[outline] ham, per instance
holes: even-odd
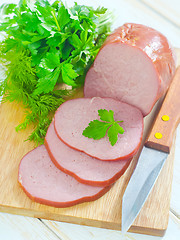
[[[125,171],[131,162],[131,157],[130,159],[115,161],[114,162],[110,161],[99,161],[98,159],[91,157],[84,153],[73,149],[69,147],[60,140],[57,135],[54,129],[54,122],[52,122],[49,127],[45,139],[45,145],[48,152],[53,162],[56,166],[58,168],[64,172],[72,176],[82,183],[91,185],[96,186],[107,186],[115,182]]]
[[[77,99],[69,100],[62,104],[58,109],[55,114],[54,120],[55,130],[59,138],[66,144],[72,148],[83,152],[90,156],[91,156],[100,160],[110,161],[117,160],[130,159],[135,155],[139,148],[142,139],[143,129],[143,118],[142,114],[140,110],[126,103],[121,102],[110,98],[103,98],[95,97],[91,99],[87,98],[81,98]],[[120,134],[117,143],[112,147],[107,136],[99,140],[90,139],[82,135],[83,131],[88,125],[90,121],[98,119],[99,121],[98,110],[103,109],[110,110],[114,111],[114,117],[115,121],[119,121],[123,120],[121,125],[125,131],[121,136]]]
[[[67,101],[60,106],[56,112],[54,119],[49,128],[45,140],[45,145],[41,145],[24,156],[20,163],[19,168],[18,180],[25,193],[33,200],[40,203],[56,207],[68,207],[83,202],[96,200],[108,191],[113,183],[122,175],[129,165],[133,157],[137,152],[141,143],[143,132],[143,117],[149,113],[158,99],[165,94],[168,88],[175,71],[175,61],[173,51],[165,37],[157,31],[151,28],[138,24],[132,24],[128,23],[119,28],[107,38],[86,76],[84,90],[84,94],[85,98],[81,98]],[[124,121],[119,123],[125,130],[123,134],[119,136],[117,143],[112,147],[107,136],[99,140],[93,140],[82,135],[84,129],[88,126],[89,122],[96,119],[100,120],[98,114],[99,109],[113,110],[115,121]]]
[[[88,72],[85,79],[84,92],[85,97],[89,98],[97,96],[102,97],[110,97],[130,104],[140,109],[145,117],[151,110],[155,103],[167,90],[175,72],[175,66],[174,53],[165,36],[164,36],[159,32],[149,27],[143,25],[127,23],[115,30],[107,39],[103,45],[96,58],[93,65]]]
[[[77,181],[72,177],[56,168],[54,164],[52,163],[50,158],[44,145],[41,145],[28,153],[24,156],[20,163],[19,168],[18,180],[21,186],[29,198],[37,202],[51,206],[58,207],[67,207],[72,206],[76,204],[88,201],[93,201],[97,199],[107,192],[111,187],[99,187],[89,186],[81,183]]]

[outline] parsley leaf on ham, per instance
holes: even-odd
[[[86,137],[91,138],[95,139],[93,140],[98,140],[104,137],[105,137],[106,133],[107,133],[109,140],[112,146],[114,146],[118,139],[118,134],[122,134],[124,133],[124,129],[119,125],[120,122],[124,122],[122,121],[115,121],[114,118],[114,112],[111,110],[107,111],[106,109],[99,109],[98,112],[101,121],[97,120],[90,121],[90,122],[87,128],[85,128],[82,134]]]

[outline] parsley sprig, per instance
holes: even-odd
[[[0,80],[0,89],[1,95],[4,95],[4,101],[13,101],[22,102],[25,108],[25,120],[17,128],[17,130],[23,129],[30,124],[34,123],[34,132],[29,136],[29,140],[33,140],[38,144],[43,142],[45,134],[53,113],[61,103],[65,101],[66,96],[71,94],[75,88],[83,86],[86,73],[93,62],[101,46],[110,30],[111,22],[111,15],[104,7],[95,9],[84,5],[79,5],[76,3],[70,8],[66,6],[60,1],[55,1],[51,4],[48,0],[40,0],[33,2],[29,0],[20,0],[18,4],[4,4],[0,7],[0,11],[2,20],[0,24],[0,31],[5,33],[6,37],[0,44],[0,62],[6,69],[6,78]],[[64,84],[70,86],[71,90],[59,90],[58,86]]]
[[[82,134],[86,137],[91,138],[95,139],[93,140],[98,140],[106,136],[106,131],[110,142],[112,146],[114,146],[118,139],[118,134],[122,134],[124,133],[124,129],[119,125],[120,122],[124,122],[122,121],[115,121],[114,118],[114,112],[111,110],[101,109],[97,111],[101,121],[97,120],[90,121],[90,122],[87,128],[85,128]]]

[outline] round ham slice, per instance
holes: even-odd
[[[53,162],[56,166],[58,168],[64,172],[67,173],[77,179],[79,182],[95,186],[107,186],[115,182],[125,171],[129,165],[132,159],[121,160],[112,162],[113,161],[99,161],[98,159],[91,157],[84,153],[73,149],[69,147],[60,140],[57,135],[54,129],[54,122],[52,122],[49,127],[45,139],[45,145],[48,152]]]
[[[28,196],[34,201],[51,206],[58,207],[67,207],[72,206],[79,203],[96,200],[108,191],[110,187],[103,188],[101,187],[96,187],[83,184],[77,181],[72,177],[56,168],[52,162],[44,145],[41,145],[24,156],[20,163],[19,167],[19,171],[18,180],[23,189]]]
[[[54,120],[55,130],[59,138],[70,147],[83,152],[95,158],[108,161],[117,160],[128,159],[133,157],[139,148],[141,142],[143,131],[143,118],[142,114],[140,110],[128,104],[109,98],[103,98],[95,97],[91,99],[87,98],[83,98],[75,99],[67,101],[61,105],[58,109],[55,114]],[[114,120],[119,121],[124,120],[120,125],[124,128],[125,132],[119,136],[117,143],[112,147],[107,136],[99,140],[90,139],[82,135],[83,131],[88,125],[90,121],[98,119],[99,121],[98,110],[103,109],[110,110],[114,111]]]
[[[155,103],[167,90],[175,72],[175,64],[174,53],[167,40],[161,33],[153,29],[143,25],[127,23],[115,30],[107,39],[103,45],[96,58],[93,65],[88,72],[86,76],[84,90],[84,96],[89,98],[97,96],[102,97],[110,97],[130,104],[140,109],[145,117],[150,112]]]

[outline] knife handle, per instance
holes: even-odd
[[[145,142],[145,146],[169,153],[171,148],[172,143],[175,130],[179,123],[180,119],[180,65],[177,69],[174,77],[167,93],[164,99],[163,103],[159,112],[157,116],[154,124],[152,128],[148,137]]]

